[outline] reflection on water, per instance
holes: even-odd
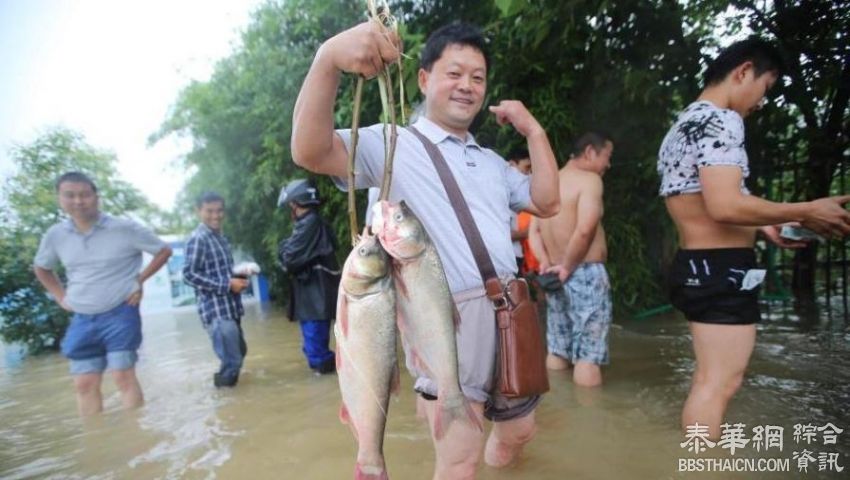
[[[348,428],[338,421],[339,396],[335,376],[314,377],[301,357],[299,329],[279,312],[249,309],[244,325],[250,349],[238,388],[218,391],[211,384],[217,361],[193,310],[144,317],[145,338],[138,370],[148,403],[138,411],[124,412],[110,379],[104,381],[105,414],[85,421],[78,419],[66,362],[56,354],[3,364],[0,368],[0,478],[141,478],[287,478],[328,479],[351,478],[356,446]],[[677,473],[677,459],[693,457],[679,446],[678,418],[693,366],[686,323],[672,315],[639,321],[622,321],[612,329],[611,366],[605,370],[606,384],[602,389],[576,389],[570,384],[567,371],[552,373],[552,389],[538,409],[539,432],[517,466],[502,472],[482,466],[480,479],[527,479],[802,478],[796,473],[745,474]],[[792,430],[795,423],[850,427],[846,412],[850,399],[850,333],[814,322],[800,322],[793,313],[772,308],[768,321],[759,326],[759,340],[745,384],[728,411],[727,420],[749,424],[785,426],[785,450],[773,457],[792,458]],[[390,476],[397,479],[429,479],[433,469],[433,450],[426,428],[416,419],[410,378],[403,373],[401,395],[391,402],[385,449]],[[839,464],[850,467],[850,431],[828,448],[813,446],[808,450],[840,452]],[[803,478],[840,478],[841,474],[818,474],[816,463]],[[738,456],[759,456],[755,451],[746,450]]]

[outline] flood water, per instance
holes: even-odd
[[[142,409],[125,413],[109,377],[104,381],[105,414],[84,421],[78,418],[66,362],[56,354],[0,364],[0,479],[40,478],[147,479],[161,478],[216,479],[266,478],[351,479],[356,446],[348,427],[338,421],[339,393],[335,375],[317,377],[307,369],[301,353],[299,326],[286,320],[281,312],[251,306],[243,323],[250,351],[237,389],[215,390],[211,380],[218,363],[194,310],[146,316],[138,374],[148,401]],[[699,456],[714,458],[788,458],[790,473],[698,473],[678,471],[679,459],[697,457],[680,446],[679,417],[693,365],[686,322],[670,314],[643,320],[618,320],[611,332],[611,365],[605,369],[605,387],[590,390],[573,387],[566,373],[551,374],[552,389],[538,408],[539,433],[515,467],[499,471],[482,465],[478,478],[485,479],[847,478],[844,473],[817,470],[819,453],[837,453],[837,465],[850,468],[850,337],[846,323],[801,321],[795,314],[776,307],[759,327],[759,339],[745,383],[726,414],[728,422],[747,424],[746,432],[755,425],[784,426],[784,449],[758,452],[748,446],[731,457],[727,450],[711,449]],[[426,426],[416,419],[410,377],[403,371],[401,394],[391,402],[384,450],[391,479],[430,479],[433,471],[433,451]],[[845,430],[834,445],[824,445],[819,437],[809,445],[793,442],[794,424],[832,425]],[[800,473],[792,453],[806,449],[814,455],[806,473]]]

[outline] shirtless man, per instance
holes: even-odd
[[[603,263],[607,260],[607,247],[604,230],[600,222],[603,214],[603,186],[602,177],[610,166],[610,159],[613,149],[612,141],[599,133],[590,132],[581,136],[575,143],[571,158],[559,173],[561,210],[559,214],[548,219],[532,218],[529,237],[532,248],[540,263],[540,273],[555,273],[563,285],[560,289],[547,294],[547,342],[548,346],[547,367],[556,370],[563,370],[574,364],[573,381],[580,386],[599,386],[602,382],[600,365],[608,363],[608,332],[612,317],[609,279]]]
[[[796,222],[826,237],[841,237],[850,233],[850,214],[841,206],[850,201],[850,196],[832,197],[797,203],[776,203],[750,195],[744,183],[749,173],[747,154],[744,148],[744,118],[761,107],[767,91],[782,74],[783,62],[775,47],[762,40],[752,38],[732,44],[710,63],[705,73],[705,86],[699,98],[682,112],[664,139],[659,152],[658,171],[661,178],[660,193],[679,233],[679,248],[669,274],[671,302],[683,312],[689,322],[696,362],[691,388],[682,413],[682,429],[697,424],[708,429],[709,437],[717,440],[727,405],[740,386],[755,342],[756,324],[760,319],[757,295],[765,271],[756,268],[753,248],[757,231],[781,247],[794,247],[804,245],[782,239],[779,235],[779,223]]]

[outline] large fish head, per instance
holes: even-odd
[[[387,201],[381,201],[373,211],[373,228],[387,252],[393,257],[402,260],[417,257],[426,249],[430,241],[425,228],[413,212],[404,201],[394,204]]]
[[[370,291],[370,287],[389,275],[390,259],[375,235],[363,235],[358,241],[346,260],[342,282],[346,291],[353,294],[361,294]]]

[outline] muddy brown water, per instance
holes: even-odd
[[[301,353],[299,329],[278,311],[256,305],[249,307],[244,323],[250,353],[238,388],[217,391],[210,380],[218,364],[194,310],[146,315],[138,373],[148,401],[142,409],[125,413],[108,378],[104,385],[105,413],[85,422],[77,417],[66,361],[56,354],[18,359],[8,349],[0,357],[0,478],[111,479],[138,478],[235,479],[248,478],[351,479],[356,445],[347,427],[338,421],[339,396],[336,376],[315,376],[307,369]],[[545,397],[537,413],[539,432],[516,465],[503,471],[481,466],[478,479],[848,478],[847,472],[819,471],[818,454],[835,454],[838,466],[850,468],[850,336],[847,325],[830,318],[804,320],[792,310],[775,307],[760,326],[758,342],[744,386],[731,405],[726,420],[751,426],[775,424],[784,428],[783,451],[757,452],[748,446],[731,456],[727,450],[711,449],[697,457],[679,445],[684,441],[677,422],[693,364],[686,322],[671,314],[643,320],[618,320],[611,335],[611,365],[604,370],[605,386],[591,390],[575,388],[564,371],[551,373],[552,391]],[[410,376],[403,372],[401,394],[391,402],[385,445],[388,469],[392,479],[430,479],[433,471],[433,451],[426,427],[416,418]],[[765,473],[679,472],[680,459],[703,458],[788,458],[790,471]],[[819,437],[809,445],[794,443],[794,424],[821,426],[829,423],[845,430],[834,445],[823,445]],[[801,474],[793,453],[811,452],[815,461]]]

